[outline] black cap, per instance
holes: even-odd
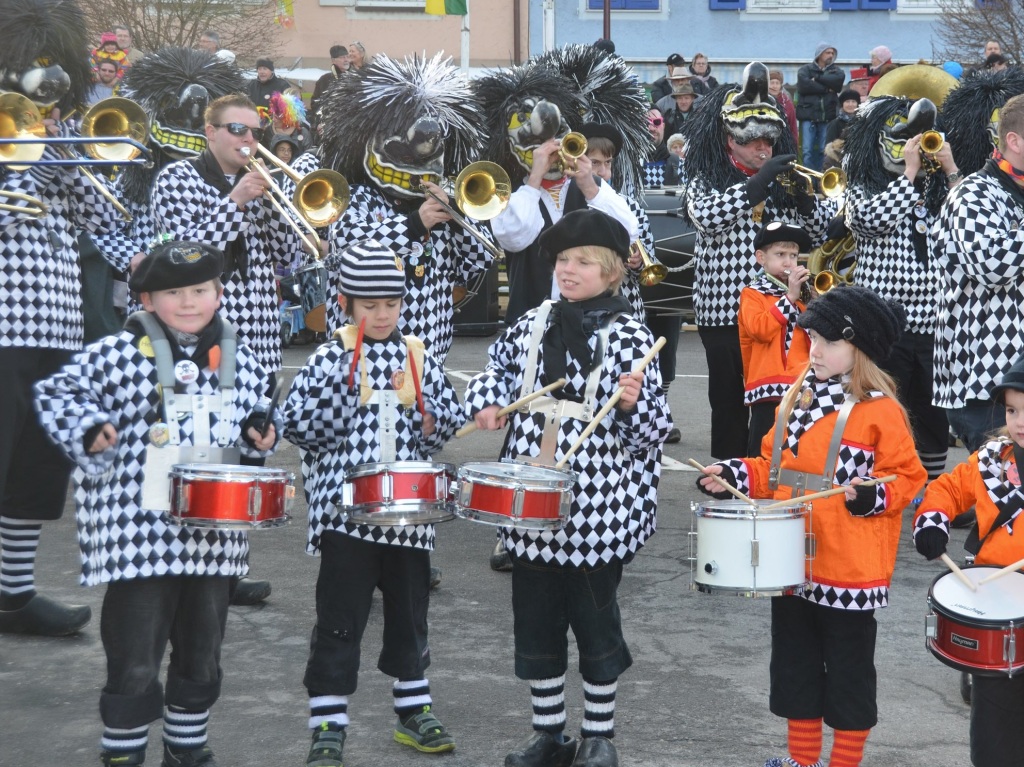
[[[348,54],[348,49],[343,45],[332,45],[329,51],[329,55],[331,59],[349,55]]]
[[[673,53],[667,58],[666,63],[669,66],[684,66],[686,62],[684,58],[678,53]]]
[[[837,287],[809,302],[805,311],[797,320],[798,325],[807,330],[813,330],[829,341],[846,340],[862,351],[877,364],[888,358],[893,345],[899,340],[906,322],[906,314],[901,304],[883,299],[871,290],[860,286],[851,285]]]
[[[605,138],[611,141],[614,145],[616,154],[620,153],[622,149],[623,140],[621,132],[614,126],[607,123],[588,122],[583,124],[580,131],[587,139],[599,138]]]
[[[989,391],[993,400],[1000,403],[1004,403],[1004,396],[1006,391],[1010,389],[1018,391],[1024,392],[1024,356],[1021,356],[1007,371],[1003,376],[999,383]]]
[[[141,261],[132,274],[130,280],[130,288],[137,293],[171,289],[196,285],[221,277],[224,270],[224,256],[220,250],[204,243],[189,241],[172,241],[158,244]]]
[[[540,247],[550,260],[554,261],[559,253],[572,248],[591,245],[609,248],[615,252],[626,262],[629,257],[630,240],[628,232],[621,223],[604,213],[595,209],[588,208],[571,212],[563,216],[558,222],[541,234],[539,241]]]
[[[616,50],[615,44],[612,40],[605,38],[601,38],[594,43],[593,47],[608,54],[614,54]]]
[[[777,221],[763,225],[755,237],[754,244],[754,250],[762,250],[769,245],[778,242],[793,242],[797,244],[801,253],[810,252],[812,245],[810,236],[800,227]]]
[[[276,70],[275,69],[273,60],[269,58],[260,58],[256,60],[256,68],[266,67],[272,71]]]
[[[860,103],[861,97],[857,91],[850,89],[846,89],[839,94],[838,102],[840,105],[849,100],[853,100]]]

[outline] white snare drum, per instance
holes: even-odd
[[[351,523],[386,526],[423,524],[443,522],[454,518],[451,490],[454,477],[453,464],[422,461],[395,462],[364,464],[356,467],[347,474],[343,491],[342,505]]]
[[[560,529],[570,517],[572,487],[576,483],[573,473],[549,467],[530,465],[513,462],[471,462],[459,466],[455,493],[456,513],[461,518],[492,525],[531,529]]]
[[[806,506],[798,502],[785,507],[763,512],[759,508],[775,502],[770,500],[755,501],[758,509],[737,499],[693,504],[696,523],[696,556],[690,558],[694,588],[704,593],[719,593],[753,597],[790,595],[802,592],[808,581],[805,570],[807,543],[805,528]]]
[[[212,528],[249,530],[283,525],[290,521],[289,513],[295,492],[294,474],[285,470],[276,468],[219,464],[190,463],[174,465],[170,472],[170,515],[176,524]]]
[[[305,326],[316,332],[326,332],[326,302],[328,293],[330,289],[330,276],[328,270],[318,262],[295,270],[296,283],[304,314]]]
[[[929,589],[928,602],[931,611],[926,618],[926,645],[935,657],[950,667],[978,675],[1012,677],[1024,667],[1024,573],[1012,572],[979,587],[972,593],[951,571],[937,576]],[[975,584],[1001,568],[987,566],[963,567],[963,573]]]

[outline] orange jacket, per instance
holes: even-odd
[[[845,496],[840,494],[814,501],[806,522],[816,541],[816,553],[810,574],[813,588],[817,586],[854,591],[872,591],[886,599],[898,549],[903,511],[926,481],[926,472],[918,458],[913,439],[898,405],[888,397],[878,397],[857,403],[850,413],[842,439],[845,452],[854,452],[862,460],[858,476],[877,477],[894,474],[898,479],[884,485],[885,505],[881,513],[864,517],[852,515],[845,507]],[[820,475],[838,415],[833,411],[813,424],[800,439],[797,458],[788,449],[782,451],[781,468]],[[768,475],[775,430],[774,426],[762,441],[762,458],[745,458],[751,497],[786,499],[792,498],[791,488],[780,485],[774,493],[769,488]]]
[[[739,333],[744,375],[744,400],[747,405],[762,401],[779,401],[787,388],[797,380],[809,361],[809,339],[806,331],[796,326],[796,320],[805,307],[803,301],[793,305],[787,298],[768,295],[748,286],[741,292],[738,317]],[[787,332],[793,333],[790,348],[786,349]]]
[[[942,475],[930,484],[915,516],[915,531],[918,518],[927,513],[941,512],[950,521],[974,506],[976,510],[979,538],[986,538],[1000,510],[993,501],[984,483],[982,472],[979,466],[979,452],[974,452],[965,463],[961,463],[950,472]],[[1021,522],[1015,522],[1015,535],[1010,535],[1005,525],[992,532],[982,545],[975,559],[977,564],[1005,566],[1024,558],[1024,527]],[[1015,464],[1012,445],[1005,442],[1001,448],[991,442],[985,446],[991,450],[998,450],[999,459],[1009,466]]]

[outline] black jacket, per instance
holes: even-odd
[[[834,63],[823,69],[813,62],[798,69],[797,93],[799,97],[796,106],[796,114],[798,121],[808,121],[826,123],[836,118],[839,93],[842,89],[845,79],[845,72],[838,65]]]
[[[290,82],[276,75],[274,75],[271,79],[265,82],[260,82],[257,77],[249,81],[247,90],[247,94],[251,100],[255,103],[262,118],[269,110],[269,100],[272,94],[276,92],[283,92],[287,89],[294,86]]]

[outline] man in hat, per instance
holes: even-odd
[[[310,102],[310,124],[315,133],[319,118],[319,112],[320,102],[323,94],[330,85],[343,74],[349,71],[350,66],[348,49],[344,45],[336,44],[330,47],[329,53],[331,62],[331,69],[317,80]]]
[[[835,62],[837,51],[833,45],[822,42],[815,49],[813,61],[798,70],[797,92],[799,97],[796,106],[797,119],[800,123],[803,155],[802,165],[819,171],[822,167],[827,126],[836,116],[838,96],[842,89],[846,74]]]
[[[671,78],[676,75],[677,71],[685,75],[685,69],[686,63],[684,58],[678,53],[673,53],[666,59],[667,75],[658,78],[651,86],[650,91],[652,103],[656,103],[661,99],[672,94],[672,89]]]
[[[690,78],[672,78],[672,91],[670,95],[661,99],[657,104],[666,121],[665,132],[667,136],[679,132],[684,122],[691,116],[694,104],[697,99]]]
[[[256,62],[256,77],[249,82],[247,93],[251,101],[256,105],[260,118],[265,124],[269,124],[270,118],[270,98],[275,93],[282,93],[289,88],[293,87],[292,83],[276,75],[273,61],[268,58],[259,58]]]

